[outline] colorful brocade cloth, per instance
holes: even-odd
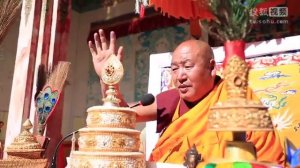
[[[256,163],[240,162],[234,162],[230,163],[219,163],[221,164],[210,163],[203,167],[206,168],[280,168],[277,166],[273,166],[260,164]]]

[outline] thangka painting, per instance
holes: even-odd
[[[268,107],[270,115],[272,116],[273,125],[278,131],[282,144],[283,144],[285,138],[289,138],[298,149],[300,147],[300,143],[299,139],[300,135],[300,108],[299,104],[300,96],[300,51],[297,52],[287,53],[249,59],[247,61],[251,67],[249,74],[249,85],[254,91],[264,105]],[[164,91],[169,89],[172,87],[172,83],[170,79],[171,68],[161,67],[161,82],[160,91]],[[222,73],[221,65],[216,66],[218,70],[217,74],[221,75]]]
[[[135,53],[136,57],[135,66],[135,100],[140,100],[143,95],[147,92],[149,77],[149,58],[150,54],[167,52],[172,51],[176,48],[175,47],[183,41],[189,38],[189,28],[187,24],[182,24],[180,25],[163,29],[154,30],[154,31],[140,33],[137,37],[138,42],[136,48]]]
[[[296,52],[294,53],[287,53],[274,56],[270,57],[258,58],[249,60],[250,64],[252,64],[253,68],[250,72],[249,77],[249,84],[264,105],[268,107],[269,112],[272,117],[273,124],[277,130],[281,139],[282,144],[285,138],[289,138],[293,143],[296,147],[300,148],[300,143],[299,139],[300,135],[300,108],[298,104],[300,99],[300,52]]]

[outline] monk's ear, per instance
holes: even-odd
[[[215,66],[216,64],[214,59],[211,59],[210,61],[209,68],[211,72],[211,74],[212,76],[216,76],[216,71]]]
[[[214,77],[218,74],[217,73],[216,69],[215,69],[211,71],[211,76]]]
[[[214,59],[211,59],[209,63],[209,68],[212,72],[215,68],[215,66],[216,64]]]

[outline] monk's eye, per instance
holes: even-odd
[[[185,68],[186,69],[188,70],[193,68],[193,66],[191,65],[186,65]]]
[[[179,69],[177,68],[179,67],[174,67],[176,66],[172,67],[171,68],[171,69],[173,72]]]

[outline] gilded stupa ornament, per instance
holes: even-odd
[[[234,131],[238,132],[243,131],[269,131],[273,130],[271,118],[268,112],[267,107],[263,106],[259,100],[256,101],[247,99],[248,81],[249,68],[246,62],[237,56],[232,56],[228,62],[224,71],[225,88],[227,93],[228,100],[223,102],[219,102],[211,108],[211,111],[208,117],[208,129],[216,131]]]
[[[34,136],[30,131],[30,130],[33,126],[29,119],[27,119],[23,124],[23,130],[14,140],[7,148],[6,151],[9,154],[7,155],[23,157],[28,158],[41,158],[41,152],[43,152],[45,150],[41,147],[40,143],[38,143],[36,138]]]
[[[114,54],[110,56],[104,65],[102,70],[101,73],[101,78],[103,82],[107,85],[108,85],[108,89],[106,92],[106,96],[107,97],[103,98],[104,104],[104,106],[118,106],[120,100],[116,97],[117,93],[114,85],[120,82],[124,74],[124,71],[123,66],[119,59]]]
[[[44,150],[33,134],[29,131],[33,126],[29,119],[27,119],[23,124],[23,130],[5,150],[6,151],[8,156],[7,159],[1,160],[0,161],[0,167],[3,168],[19,167],[22,168],[46,168],[48,164],[48,160],[42,158],[42,152],[44,152]]]

